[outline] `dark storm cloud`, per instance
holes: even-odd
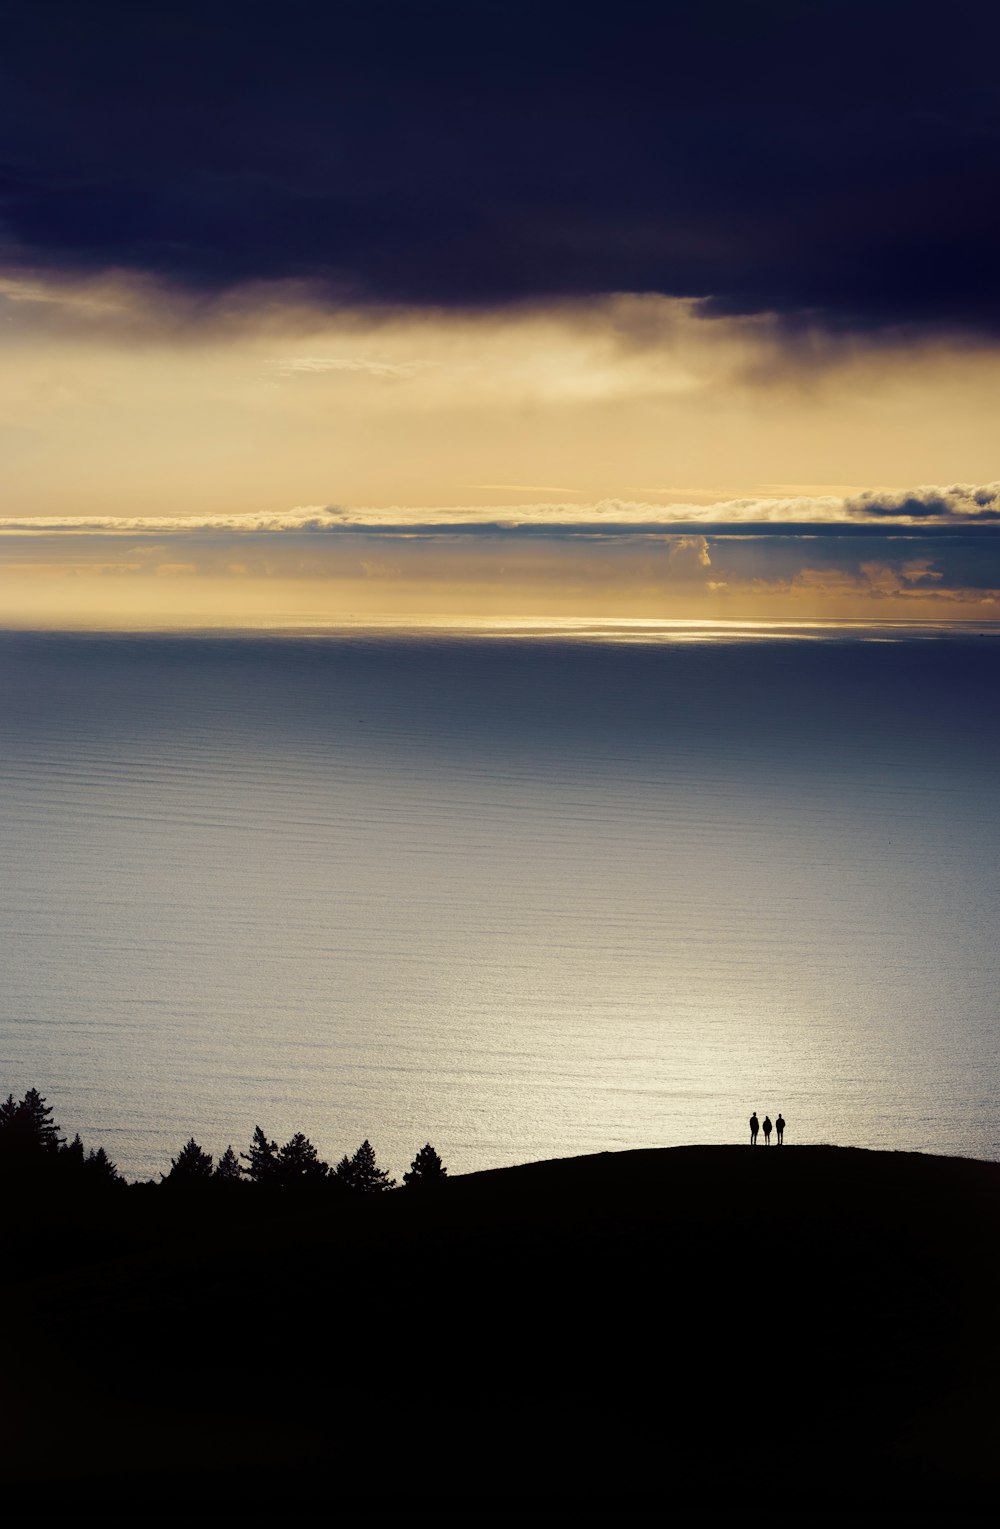
[[[1000,327],[995,254],[1000,226],[1000,112],[992,79],[1000,33],[996,7],[970,0],[931,9],[909,0],[695,0],[585,5],[525,0],[365,0],[365,4],[74,3],[22,2],[5,21],[0,86],[0,244],[19,269],[144,271],[209,297],[242,282],[304,280],[332,300],[460,306],[548,300],[613,291],[650,291],[702,299],[713,313],[760,313],[842,329],[955,328],[994,334]]]

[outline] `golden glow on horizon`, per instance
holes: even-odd
[[[991,619],[1000,585],[968,561],[944,565],[928,540],[841,554],[829,538],[728,543],[699,534],[698,519],[844,521],[859,489],[995,479],[995,403],[1000,390],[1000,351],[941,341],[915,346],[785,338],[765,321],[701,320],[689,302],[634,296],[481,315],[320,309],[301,288],[251,289],[205,309],[143,283],[107,277],[86,284],[0,281],[5,350],[0,387],[6,494],[0,510],[0,626],[269,626],[358,621],[666,619]],[[617,524],[666,522],[687,519],[691,534],[630,539]],[[453,521],[500,522],[507,535],[449,533]],[[511,526],[551,522],[552,536],[510,535]],[[603,541],[574,534],[582,522],[612,533]]]
[[[834,621],[875,622],[996,622],[1000,617],[998,600],[971,591],[948,602],[915,594],[893,598],[786,588],[684,593],[595,585],[588,589],[571,586],[470,583],[429,579],[423,582],[199,576],[179,563],[150,578],[119,569],[99,574],[56,569],[25,578],[0,568],[0,626],[41,629],[129,629],[336,627],[343,625],[439,624],[458,627],[527,623],[541,626],[600,622],[702,626],[730,622],[770,626]]]
[[[382,311],[325,311],[294,291],[251,291],[200,310],[145,285],[108,278],[88,286],[0,283],[5,345],[0,391],[7,516],[270,514],[297,504],[488,506],[501,496],[565,494],[571,502],[644,499],[659,505],[842,491],[843,487],[986,481],[996,476],[995,408],[1000,386],[1000,352],[942,340],[909,347],[814,340],[789,346],[766,321],[702,320],[685,301],[634,296],[481,315]]]

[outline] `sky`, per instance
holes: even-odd
[[[1000,110],[993,72],[1000,16],[979,0],[932,8],[910,0],[605,3],[367,0],[365,4],[35,3],[12,6],[0,66],[0,625],[276,624],[364,619],[520,618],[1000,620],[1000,490],[996,419],[1000,388]]]

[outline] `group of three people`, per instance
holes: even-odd
[[[762,1129],[764,1134],[765,1144],[770,1144],[772,1125],[770,1118],[766,1114],[761,1127],[755,1111],[750,1118],[750,1144],[755,1145],[757,1141],[758,1131]],[[776,1133],[778,1146],[783,1144],[783,1135],[786,1123],[779,1112],[773,1126]]]

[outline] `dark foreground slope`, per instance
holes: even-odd
[[[369,1203],[189,1194],[136,1188],[82,1209],[9,1205],[19,1268],[4,1290],[8,1419],[4,1437],[4,1497],[81,1518],[252,1520],[263,1509],[285,1523],[301,1515],[346,1523],[378,1518],[513,1522],[652,1514],[669,1522],[750,1513],[793,1522],[973,1519],[985,1514],[1000,1488],[997,1297],[1000,1244],[1000,1165],[822,1147],[640,1151],[540,1164],[455,1179],[431,1193],[397,1192]]]

